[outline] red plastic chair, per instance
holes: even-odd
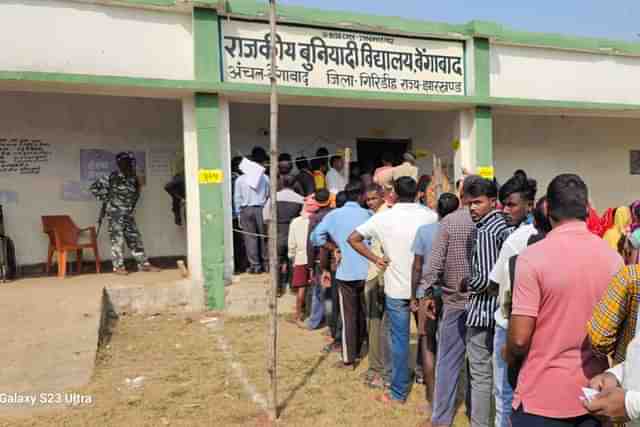
[[[67,251],[75,251],[77,256],[77,269],[80,274],[82,265],[82,253],[83,249],[92,249],[94,253],[96,265],[96,271],[100,274],[100,259],[98,250],[96,229],[93,226],[81,229],[76,226],[70,216],[66,215],[57,215],[53,216],[42,216],[43,231],[49,236],[49,244],[46,271],[49,275],[52,264],[53,255],[57,252],[58,266],[58,278],[65,278],[66,274],[67,260]],[[89,233],[89,243],[78,243],[82,233]]]

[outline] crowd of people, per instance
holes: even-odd
[[[234,208],[238,253],[243,240],[250,274],[267,270],[264,220],[278,220],[278,253],[281,294],[289,290],[296,294],[296,315],[290,320],[305,330],[322,330],[330,342],[322,351],[339,354],[335,369],[354,370],[367,355],[368,368],[361,379],[368,387],[381,390],[378,400],[385,405],[404,405],[413,381],[425,384],[424,414],[426,426],[452,426],[461,376],[466,375],[466,407],[471,426],[595,426],[610,422],[640,424],[640,341],[635,340],[638,323],[640,278],[638,270],[640,239],[640,201],[598,214],[590,202],[587,186],[578,174],[560,174],[552,180],[542,197],[538,197],[537,182],[520,169],[502,185],[476,175],[465,175],[451,192],[441,192],[429,176],[420,176],[414,157],[407,152],[398,163],[388,154],[376,170],[356,164],[347,180],[342,158],[320,149],[314,159],[296,158],[294,175],[292,157],[283,153],[278,160],[278,219],[267,216],[269,177],[263,173],[250,184],[240,170],[241,159],[234,160]],[[412,368],[410,345],[412,317],[418,334],[416,368]],[[264,165],[268,158],[258,147],[251,154],[253,162]]]

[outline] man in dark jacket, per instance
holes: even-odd
[[[288,238],[290,225],[293,219],[300,215],[304,202],[304,198],[294,191],[295,178],[290,175],[281,175],[278,182],[280,189],[276,194],[278,228],[277,239],[280,278],[279,285],[279,295],[283,294],[289,277]],[[265,212],[263,216],[270,219],[269,202],[265,206]]]
[[[302,156],[296,159],[296,166],[299,172],[296,177],[296,183],[293,189],[304,197],[307,197],[315,192],[315,183],[313,173],[311,172],[309,163],[306,157]]]

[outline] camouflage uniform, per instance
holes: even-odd
[[[109,218],[109,229],[111,240],[112,261],[114,269],[124,269],[124,244],[128,246],[140,269],[148,261],[144,249],[141,236],[134,218],[134,211],[140,195],[139,184],[136,177],[127,177],[120,172],[115,172],[108,176],[102,177],[91,185],[90,190],[97,199],[106,203],[106,214]]]

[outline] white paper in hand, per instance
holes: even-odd
[[[261,177],[263,176],[265,171],[264,167],[257,163],[250,160],[245,157],[242,160],[238,168],[247,176],[246,179],[249,186],[255,190],[259,185]]]
[[[599,391],[594,389],[588,388],[582,388],[582,391],[584,396],[584,400],[588,402],[591,402],[599,393]]]

